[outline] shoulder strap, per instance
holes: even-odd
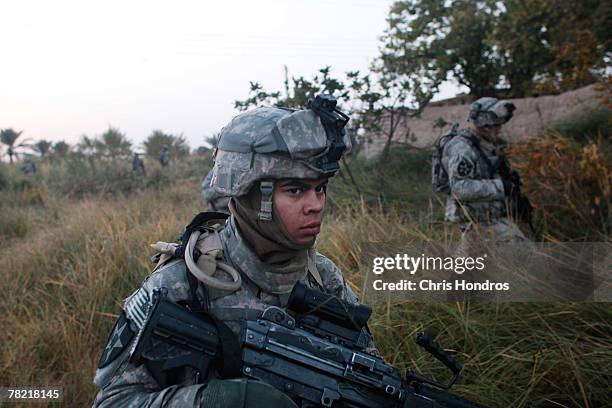
[[[458,123],[455,123],[452,127],[450,131],[446,133],[439,136],[435,144],[437,152],[438,153],[441,158],[444,150],[449,141],[459,134],[457,130],[458,126]]]
[[[207,224],[214,220],[220,220],[225,221],[229,216],[229,214],[218,212],[199,212],[185,228],[185,230],[180,237],[181,245],[174,255],[181,257],[184,255],[184,250],[190,237],[193,232],[204,227]]]
[[[208,291],[206,286],[200,284],[196,277],[186,268],[186,276],[189,287],[190,297],[190,301],[187,303],[190,309],[195,312],[208,312],[209,308],[208,295]],[[204,293],[204,299],[200,299],[197,295],[198,288],[201,287]]]
[[[150,259],[157,264],[156,265],[152,272],[157,270],[171,260],[177,258],[183,258],[186,245],[192,232],[198,229],[204,230],[205,226],[212,224],[211,221],[225,221],[229,216],[228,214],[216,212],[203,212],[196,215],[186,227],[184,231],[179,238],[180,244],[176,243],[170,243],[159,241],[155,244],[150,245],[158,252]],[[194,257],[196,261],[199,254],[195,253]]]
[[[186,227],[184,233],[180,236],[181,244],[175,252],[174,256],[183,256],[185,246],[189,239],[191,233],[198,229],[202,228],[207,224],[214,220],[224,220],[228,218],[228,214],[216,212],[201,212],[195,216],[192,220]],[[209,295],[206,286],[200,285],[199,281],[187,267],[186,270],[186,276],[189,287],[191,300],[188,304],[193,311],[204,312],[208,311],[209,305],[208,299]],[[203,253],[206,257],[206,244],[212,244],[217,249],[214,244],[215,240],[207,240],[208,234],[203,240],[203,246],[198,245],[196,250],[194,256],[195,262]],[[199,299],[197,295],[197,290],[201,287],[204,293],[204,299]],[[215,230],[215,234],[218,239],[218,235]]]

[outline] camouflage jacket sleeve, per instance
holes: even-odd
[[[483,168],[483,160],[478,156],[480,155],[467,141],[462,138],[457,138],[450,142],[445,149],[443,161],[448,174],[451,195],[456,199],[467,202],[472,201],[479,201],[504,200],[504,190],[502,181],[499,179],[490,179],[487,173],[488,169]]]
[[[327,293],[329,293],[350,303],[359,303],[357,297],[344,278],[340,270],[332,260],[317,252],[316,255],[316,267],[320,274]]]
[[[339,268],[330,259],[319,253],[316,253],[316,265],[322,279],[326,292],[334,295],[350,303],[359,304],[358,298],[346,281]],[[366,352],[376,356],[381,357],[369,332],[368,333],[370,340],[369,344],[366,348]]]
[[[187,374],[184,385],[175,385],[162,389],[148,370],[145,365],[134,365],[128,361],[130,349],[136,336],[134,334],[128,344],[112,343],[112,335],[107,348],[119,345],[123,347],[121,353],[97,371],[94,381],[100,389],[92,407],[201,407],[205,385],[192,385]],[[150,276],[145,282],[142,287],[126,300],[123,311],[133,332],[138,330],[138,324],[141,320],[137,306],[148,300],[154,289],[163,287],[167,288],[169,299],[175,302],[186,299],[189,295],[188,285],[185,278],[185,267],[183,261],[172,261]]]

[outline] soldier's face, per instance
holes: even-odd
[[[501,125],[496,125],[498,126],[494,126],[476,127],[475,129],[478,134],[486,139],[490,141],[493,141],[497,139],[500,133],[501,129]]]
[[[313,244],[320,230],[326,202],[326,189],[328,181],[326,177],[321,179],[311,180],[286,179],[278,181],[275,186],[273,200],[276,212],[290,238],[296,243],[302,245]]]
[[[493,126],[489,127],[489,132],[490,138],[495,139],[498,137],[501,130],[501,125],[496,125],[498,126]]]

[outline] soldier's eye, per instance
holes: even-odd
[[[287,192],[292,195],[297,195],[302,193],[303,191],[304,190],[300,187],[294,187],[284,190]]]
[[[315,190],[318,193],[326,193],[327,185],[328,184],[322,184],[324,185],[317,186]]]

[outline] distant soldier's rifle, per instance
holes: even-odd
[[[529,199],[521,192],[522,181],[519,173],[515,170],[511,170],[508,160],[503,156],[498,160],[497,169],[502,180],[512,183],[512,190],[509,198],[510,202],[511,211],[518,219],[527,223],[532,231],[535,232],[533,224],[533,207]]]

